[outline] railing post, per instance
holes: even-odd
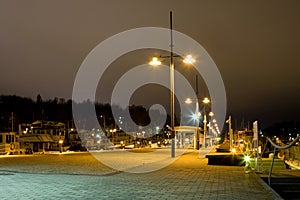
[[[276,151],[276,147],[274,147],[274,154],[272,158],[272,162],[271,163],[268,177],[268,184],[271,185],[271,176],[274,162],[275,158]]]
[[[289,144],[285,146],[281,146],[274,144],[270,138],[267,138],[267,139],[271,144],[274,148],[274,153],[271,164],[269,172],[268,180],[268,184],[270,185],[271,179],[272,170],[275,157],[276,151],[276,149],[281,149],[279,150],[287,149],[291,147],[299,140],[300,140],[300,134],[298,134],[296,139],[295,139]]]

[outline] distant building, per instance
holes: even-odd
[[[23,153],[43,152],[46,151],[62,151],[62,146],[64,142],[66,133],[66,129],[65,124],[60,122],[46,121],[39,120],[29,124],[19,124],[19,134],[20,152]]]

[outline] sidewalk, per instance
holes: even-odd
[[[219,166],[207,165],[207,159],[198,157],[200,152],[194,151],[185,154],[177,159],[175,162],[164,168],[153,172],[136,174],[121,172],[114,172],[95,175],[79,175],[69,174],[67,169],[63,170],[63,174],[57,173],[57,169],[54,174],[49,170],[47,174],[23,173],[4,171],[0,171],[1,187],[0,185],[1,199],[211,199],[231,200],[236,199],[241,200],[258,199],[262,200],[281,199],[277,194],[272,191],[255,173],[245,174],[243,167],[233,166]],[[70,169],[76,169],[72,165]],[[5,168],[1,165],[0,170]]]

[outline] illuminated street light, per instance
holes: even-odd
[[[171,131],[174,132],[175,120],[175,115],[174,111],[175,106],[174,99],[174,78],[175,80],[174,71],[174,57],[178,57],[178,55],[174,55],[173,50],[173,25],[173,16],[171,11],[170,14],[170,56],[160,56],[160,58],[170,58],[170,111],[171,127]],[[153,66],[159,66],[161,63],[161,61],[159,61],[158,57],[153,57],[149,64]],[[184,62],[190,64],[191,64],[196,61],[193,59],[191,55],[188,55]],[[174,139],[172,140],[171,157],[175,157],[175,141]]]
[[[205,104],[211,103],[210,102],[210,100],[206,97],[205,97],[202,102]]]
[[[148,63],[153,66],[158,66],[162,64],[161,61],[159,61],[157,57],[153,57],[151,61]]]
[[[211,137],[213,134],[211,133],[215,133],[211,130],[213,130],[213,125],[212,118],[214,115],[214,113],[213,112],[209,112],[209,114],[208,114],[210,117],[210,123],[209,121],[210,126],[208,127],[210,127],[208,131],[208,133]],[[210,100],[206,100],[206,102],[208,101]]]
[[[210,103],[210,99],[209,101],[208,97],[205,97],[202,102],[204,105],[204,121],[203,119],[204,127],[204,131],[203,129],[204,133],[204,140],[203,138],[204,142],[204,147],[206,147],[206,141],[207,129],[206,122],[207,124],[206,113],[206,104],[209,104]]]
[[[247,164],[251,159],[251,157],[249,155],[245,155],[244,158],[244,160]]]
[[[201,117],[201,113],[199,111],[198,113],[194,113],[192,116],[193,120],[197,120],[198,122],[200,115]]]
[[[170,56],[154,56],[149,63],[149,65],[156,67],[162,64],[162,62],[158,59],[161,58],[170,58]],[[191,56],[193,55],[187,55],[182,61],[183,63],[191,65],[192,64],[196,62],[196,60]],[[180,56],[174,55],[172,56],[174,57],[178,57]]]
[[[192,102],[193,101],[189,98],[188,97],[185,101],[186,104],[191,104]]]
[[[204,104],[203,121],[203,128],[204,134],[202,135],[204,135],[203,139],[204,147],[206,147],[206,143],[207,127],[208,126],[207,124],[208,120],[207,122],[206,111],[206,105],[210,103],[210,101],[208,97],[206,97],[202,100],[203,106]],[[196,102],[196,110],[195,114],[192,115],[194,116],[192,116],[194,120],[199,120],[199,116],[202,114],[199,112],[199,99],[197,99]],[[186,104],[191,104],[193,102],[191,98],[187,98],[185,101]],[[214,116],[213,112],[210,112],[209,115],[210,117]],[[197,76],[196,78],[196,83],[197,81]],[[198,97],[198,94],[197,95]]]
[[[183,61],[183,62],[187,64],[191,64],[195,63],[196,60],[191,56],[193,55],[187,55]]]

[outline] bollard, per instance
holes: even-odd
[[[175,156],[175,139],[172,139],[171,144],[171,157],[174,158]]]

